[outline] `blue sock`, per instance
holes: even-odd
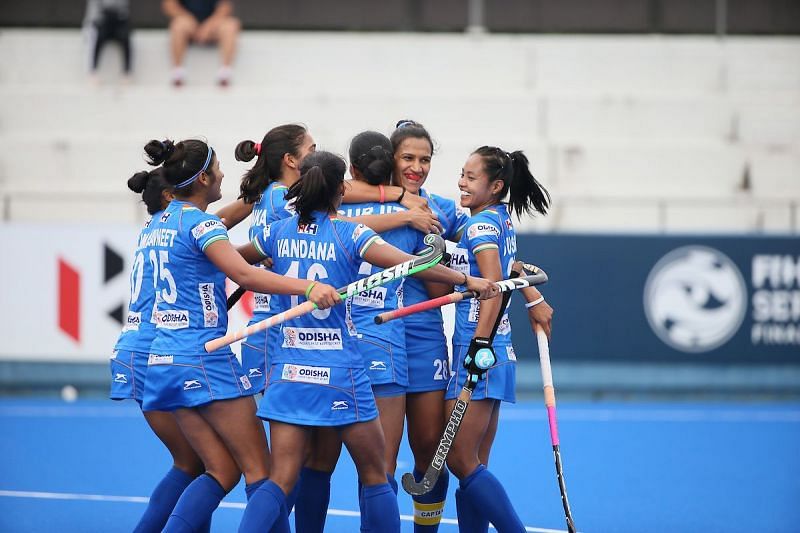
[[[285,496],[280,487],[271,480],[263,480],[258,488],[250,496],[239,529],[239,533],[263,533],[269,531],[288,531],[289,527]]]
[[[489,526],[489,520],[481,516],[477,505],[470,500],[468,498],[461,489],[456,489],[455,494],[459,533],[487,533]]]
[[[324,529],[330,497],[330,482],[332,473],[304,467],[301,471],[299,481],[300,486],[295,503],[295,527],[296,533],[321,533]]]
[[[378,485],[364,486],[361,491],[362,497],[361,504],[361,531],[371,533],[400,533],[400,519],[397,498],[388,482]]]
[[[484,465],[479,465],[472,474],[461,480],[460,487],[469,503],[473,503],[478,513],[494,525],[498,532],[507,533],[525,532],[525,527],[513,507],[501,483],[488,471]]]
[[[152,492],[146,510],[135,528],[133,533],[160,533],[164,527],[176,503],[187,486],[191,483],[194,478],[179,469],[173,467],[166,474]]]
[[[424,495],[412,497],[414,504],[414,529],[415,533],[437,533],[443,513],[449,482],[449,474],[445,468],[441,473],[435,484],[430,492]],[[414,469],[414,479],[418,482],[424,477],[424,473]]]
[[[197,477],[184,491],[175,506],[164,529],[165,533],[195,533],[210,522],[212,514],[227,493],[214,478],[207,473]]]
[[[398,485],[396,479],[388,473],[386,475],[387,481],[391,487],[396,497],[398,491]],[[359,509],[363,509],[364,504],[363,501],[363,486],[359,477],[358,482]],[[363,532],[363,526],[362,529]]]
[[[254,482],[245,486],[246,497],[248,502],[251,498],[253,494],[262,484],[268,480],[268,478],[264,478]]]

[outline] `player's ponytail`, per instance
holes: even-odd
[[[145,203],[148,212],[151,216],[164,208],[164,190],[171,190],[170,185],[162,178],[161,169],[155,169],[151,171],[140,171],[133,175],[128,181],[128,188],[137,194],[141,194],[143,203]]]
[[[543,185],[537,181],[530,171],[529,166],[529,161],[522,151],[515,151],[509,154],[513,169],[509,188],[510,194],[509,205],[519,219],[524,213],[533,216],[534,212],[546,215],[551,202],[550,194]]]
[[[304,160],[301,166],[301,179],[291,186],[285,196],[287,202],[294,200],[294,207],[298,215],[300,224],[309,224],[313,222],[313,213],[319,211],[330,214],[335,214],[340,202],[346,165],[342,158],[329,152],[319,151],[308,155]]]
[[[365,131],[352,138],[349,150],[349,158],[352,165],[364,178],[371,185],[389,184],[394,164],[393,153],[391,141],[383,134],[373,131]]]
[[[545,215],[550,204],[550,196],[547,190],[534,178],[529,169],[529,161],[522,151],[506,152],[500,148],[491,146],[483,146],[472,152],[482,157],[485,172],[490,183],[497,180],[502,180],[503,186],[497,195],[497,200],[501,201],[510,191],[510,199],[507,204],[519,219],[524,214],[532,215],[536,212]]]
[[[300,157],[300,151],[307,132],[306,127],[295,124],[287,124],[273,128],[265,135],[260,144],[250,140],[241,141],[236,147],[234,155],[237,160],[247,162],[257,158],[255,163],[243,176],[241,181],[239,198],[248,203],[255,203],[271,182],[281,179],[281,163],[285,154],[290,154],[296,157]]]

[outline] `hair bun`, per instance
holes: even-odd
[[[167,139],[163,141],[155,140],[150,141],[145,145],[144,150],[148,157],[148,162],[150,165],[157,166],[162,164],[170,158],[174,153],[176,148],[174,142],[171,140]]]
[[[150,171],[140,171],[135,174],[129,178],[127,184],[130,190],[138,194],[142,193],[145,189],[149,180],[150,176]]]

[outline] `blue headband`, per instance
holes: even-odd
[[[209,144],[207,158],[202,168],[195,174],[191,177],[175,186],[176,190],[187,186],[194,182],[199,176],[202,173],[206,171],[212,158],[213,151]]]

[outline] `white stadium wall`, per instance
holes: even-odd
[[[79,30],[1,30],[0,37],[0,193],[3,221],[139,222],[143,217],[134,197],[125,188],[125,178],[143,167],[140,147],[151,137],[204,136],[218,149],[226,175],[225,200],[236,197],[238,179],[248,166],[234,161],[232,151],[238,140],[260,137],[268,128],[287,121],[307,124],[321,148],[345,154],[349,137],[366,128],[388,132],[398,119],[413,118],[427,125],[438,144],[428,188],[454,197],[458,173],[467,153],[482,143],[527,151],[535,173],[555,197],[552,216],[520,225],[526,231],[582,232],[586,231],[799,233],[800,221],[800,39],[756,37],[583,36],[246,32],[242,36],[233,86],[225,90],[215,87],[216,50],[192,48],[187,58],[188,84],[178,91],[168,86],[167,33],[153,30],[134,32],[135,74],[129,85],[119,81],[120,53],[110,44],[101,59],[101,84],[90,85],[85,73],[86,51]]]

